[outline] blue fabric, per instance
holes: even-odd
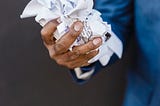
[[[129,73],[127,78],[128,84],[126,90],[124,102],[124,106],[160,106],[160,46],[160,11],[160,1],[158,0],[95,0],[95,8],[99,10],[102,14],[103,19],[108,22],[112,25],[112,29],[117,36],[123,41],[124,46],[126,46],[128,39],[130,36],[134,35],[136,39],[137,47],[138,47],[136,51],[137,53],[137,61],[135,61],[134,66],[127,72]],[[100,72],[99,71],[102,67],[101,65],[96,63],[95,65],[96,69],[96,72]]]
[[[70,70],[70,72],[72,76],[72,77],[76,83],[80,84],[81,85],[87,82],[89,79],[88,80],[78,79],[74,71],[75,70]],[[87,72],[93,69],[94,67],[95,69],[96,63],[94,63],[90,65],[85,67],[81,67],[82,74],[83,73]]]
[[[95,75],[99,72],[100,72],[102,68],[106,68],[104,66],[103,67],[99,61],[98,61],[94,63],[93,63],[90,65],[85,67],[81,67],[82,74],[83,73],[87,72],[93,69],[94,67],[95,70],[93,74],[90,79]],[[81,85],[86,83],[90,80],[89,79],[87,80],[78,79],[74,71],[75,70],[70,70],[71,75],[75,82]],[[114,61],[115,63],[118,58],[116,54],[113,54],[113,55],[110,60],[108,64],[108,66],[114,63]]]
[[[160,1],[158,0],[104,0],[95,0],[96,3],[95,8],[100,10],[102,12],[104,20],[110,22],[113,28],[112,29],[123,42],[124,44],[127,40],[127,37],[132,35],[133,33],[136,39],[138,48],[137,49],[137,60],[134,64],[133,68],[129,70],[128,79],[128,86],[126,90],[125,98],[124,102],[124,106],[160,106],[160,77],[160,43],[160,11],[159,13],[160,7]],[[133,31],[134,30],[135,31],[131,34],[129,33]],[[134,20],[134,25],[133,22],[133,18]],[[133,28],[132,26],[133,23]]]

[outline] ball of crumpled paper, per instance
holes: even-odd
[[[107,32],[111,32],[111,26],[109,25],[105,22],[104,23],[101,17],[100,18],[101,13],[94,9],[93,8],[93,0],[31,0],[24,10],[21,16],[21,18],[31,17],[35,16],[35,20],[42,26],[46,25],[45,24],[53,19],[59,18],[59,22],[60,22],[59,26],[57,27],[57,31],[53,34],[54,36],[57,40],[61,38],[68,30],[69,27],[76,21],[80,21],[84,23],[84,26],[83,31],[71,47],[74,46],[83,44],[89,41],[91,38],[99,36],[106,40],[105,35]]]
[[[82,32],[76,40],[71,46],[69,49],[72,50],[72,47],[86,43],[92,38],[97,37],[101,37],[103,41],[103,44],[98,48],[100,53],[88,61],[88,63],[92,63],[98,60],[100,61],[103,66],[104,66],[109,62],[110,58],[114,52],[120,57],[121,57],[122,51],[120,51],[120,54],[113,49],[112,48],[117,44],[121,47],[118,48],[122,48],[122,44],[120,43],[116,43],[116,44],[110,43],[111,39],[115,41],[120,42],[119,40],[114,34],[111,30],[111,26],[106,22],[103,21],[101,17],[101,13],[94,9],[93,8],[93,4],[94,4],[93,0],[31,0],[25,8],[20,18],[35,17],[36,22],[38,22],[42,27],[50,21],[57,18],[60,23],[57,27],[56,31],[53,35],[57,40],[61,38],[68,30],[69,27],[76,21],[80,21],[84,23],[84,27]],[[112,35],[108,40],[106,36],[105,36],[108,32]]]

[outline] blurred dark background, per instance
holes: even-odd
[[[0,7],[0,62],[0,106],[121,106],[123,98],[125,87],[125,79],[126,69],[130,63],[131,51],[128,49],[126,50],[124,58],[115,64],[110,67],[104,69],[86,84],[84,85],[77,85],[72,79],[69,73],[68,69],[59,66],[53,61],[49,58],[48,53],[42,43],[40,35],[40,25],[35,22],[33,18],[24,19],[20,19],[19,17],[29,0],[18,0],[14,1],[10,0],[1,0]]]

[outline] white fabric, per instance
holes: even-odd
[[[104,66],[106,66],[109,62],[110,59],[114,52],[120,59],[122,56],[123,47],[122,43],[116,35],[112,32],[111,33],[111,38],[101,46],[99,50],[100,50],[99,56],[98,54],[95,58],[96,59],[100,58],[99,59],[100,63]],[[96,69],[93,69],[85,73],[82,73],[82,70],[80,68],[76,68],[75,71],[75,73],[78,79],[81,79],[86,80],[91,77],[95,70]],[[98,60],[93,60],[95,61],[88,61],[91,63],[96,61]]]
[[[79,68],[75,68],[74,70],[76,75],[78,79],[82,79],[85,80],[89,79],[92,75],[94,73],[95,69],[93,68],[88,72],[82,73],[82,70]]]
[[[43,26],[47,23],[53,19],[59,18],[58,20],[61,24],[57,27],[57,31],[53,34],[54,36],[57,40],[61,38],[68,30],[68,29],[72,24],[74,22],[78,20],[83,22],[84,24],[83,32],[81,34],[73,44],[70,48],[71,51],[73,45],[74,46],[82,44],[83,44],[89,41],[91,38],[99,36],[103,39],[103,44],[99,48],[99,54],[87,62],[92,63],[98,60],[100,61],[100,62],[103,66],[107,65],[109,61],[114,52],[120,59],[122,55],[122,50],[123,50],[121,41],[119,40],[111,30],[111,26],[106,23],[108,22],[103,22],[102,18],[100,17],[101,13],[100,13],[96,10],[93,9],[93,0],[31,0],[25,8],[21,16],[21,18],[34,17],[35,15],[35,20],[42,26]],[[83,79],[89,78],[86,75],[90,76],[93,72],[95,70],[92,70],[87,74],[84,75],[76,69],[75,70],[76,74],[78,78]],[[106,38],[105,34],[108,32],[112,35],[110,39],[105,42]]]

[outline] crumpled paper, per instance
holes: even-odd
[[[43,26],[50,21],[58,18],[58,20],[60,23],[57,28],[57,30],[53,35],[57,40],[61,38],[66,32],[68,32],[70,26],[76,21],[80,21],[84,23],[84,27],[82,32],[70,48],[70,51],[74,45],[75,46],[87,43],[89,40],[95,37],[102,37],[104,43],[106,40],[107,39],[105,35],[107,32],[111,33],[111,27],[107,22],[103,22],[102,18],[100,17],[101,15],[101,13],[94,9],[93,8],[93,0],[31,0],[26,7],[23,12],[21,16],[21,18],[34,17],[35,15],[35,20],[42,26]],[[102,57],[104,57],[104,51],[102,56],[101,50],[97,56],[89,61],[89,63],[95,62],[96,61]]]

